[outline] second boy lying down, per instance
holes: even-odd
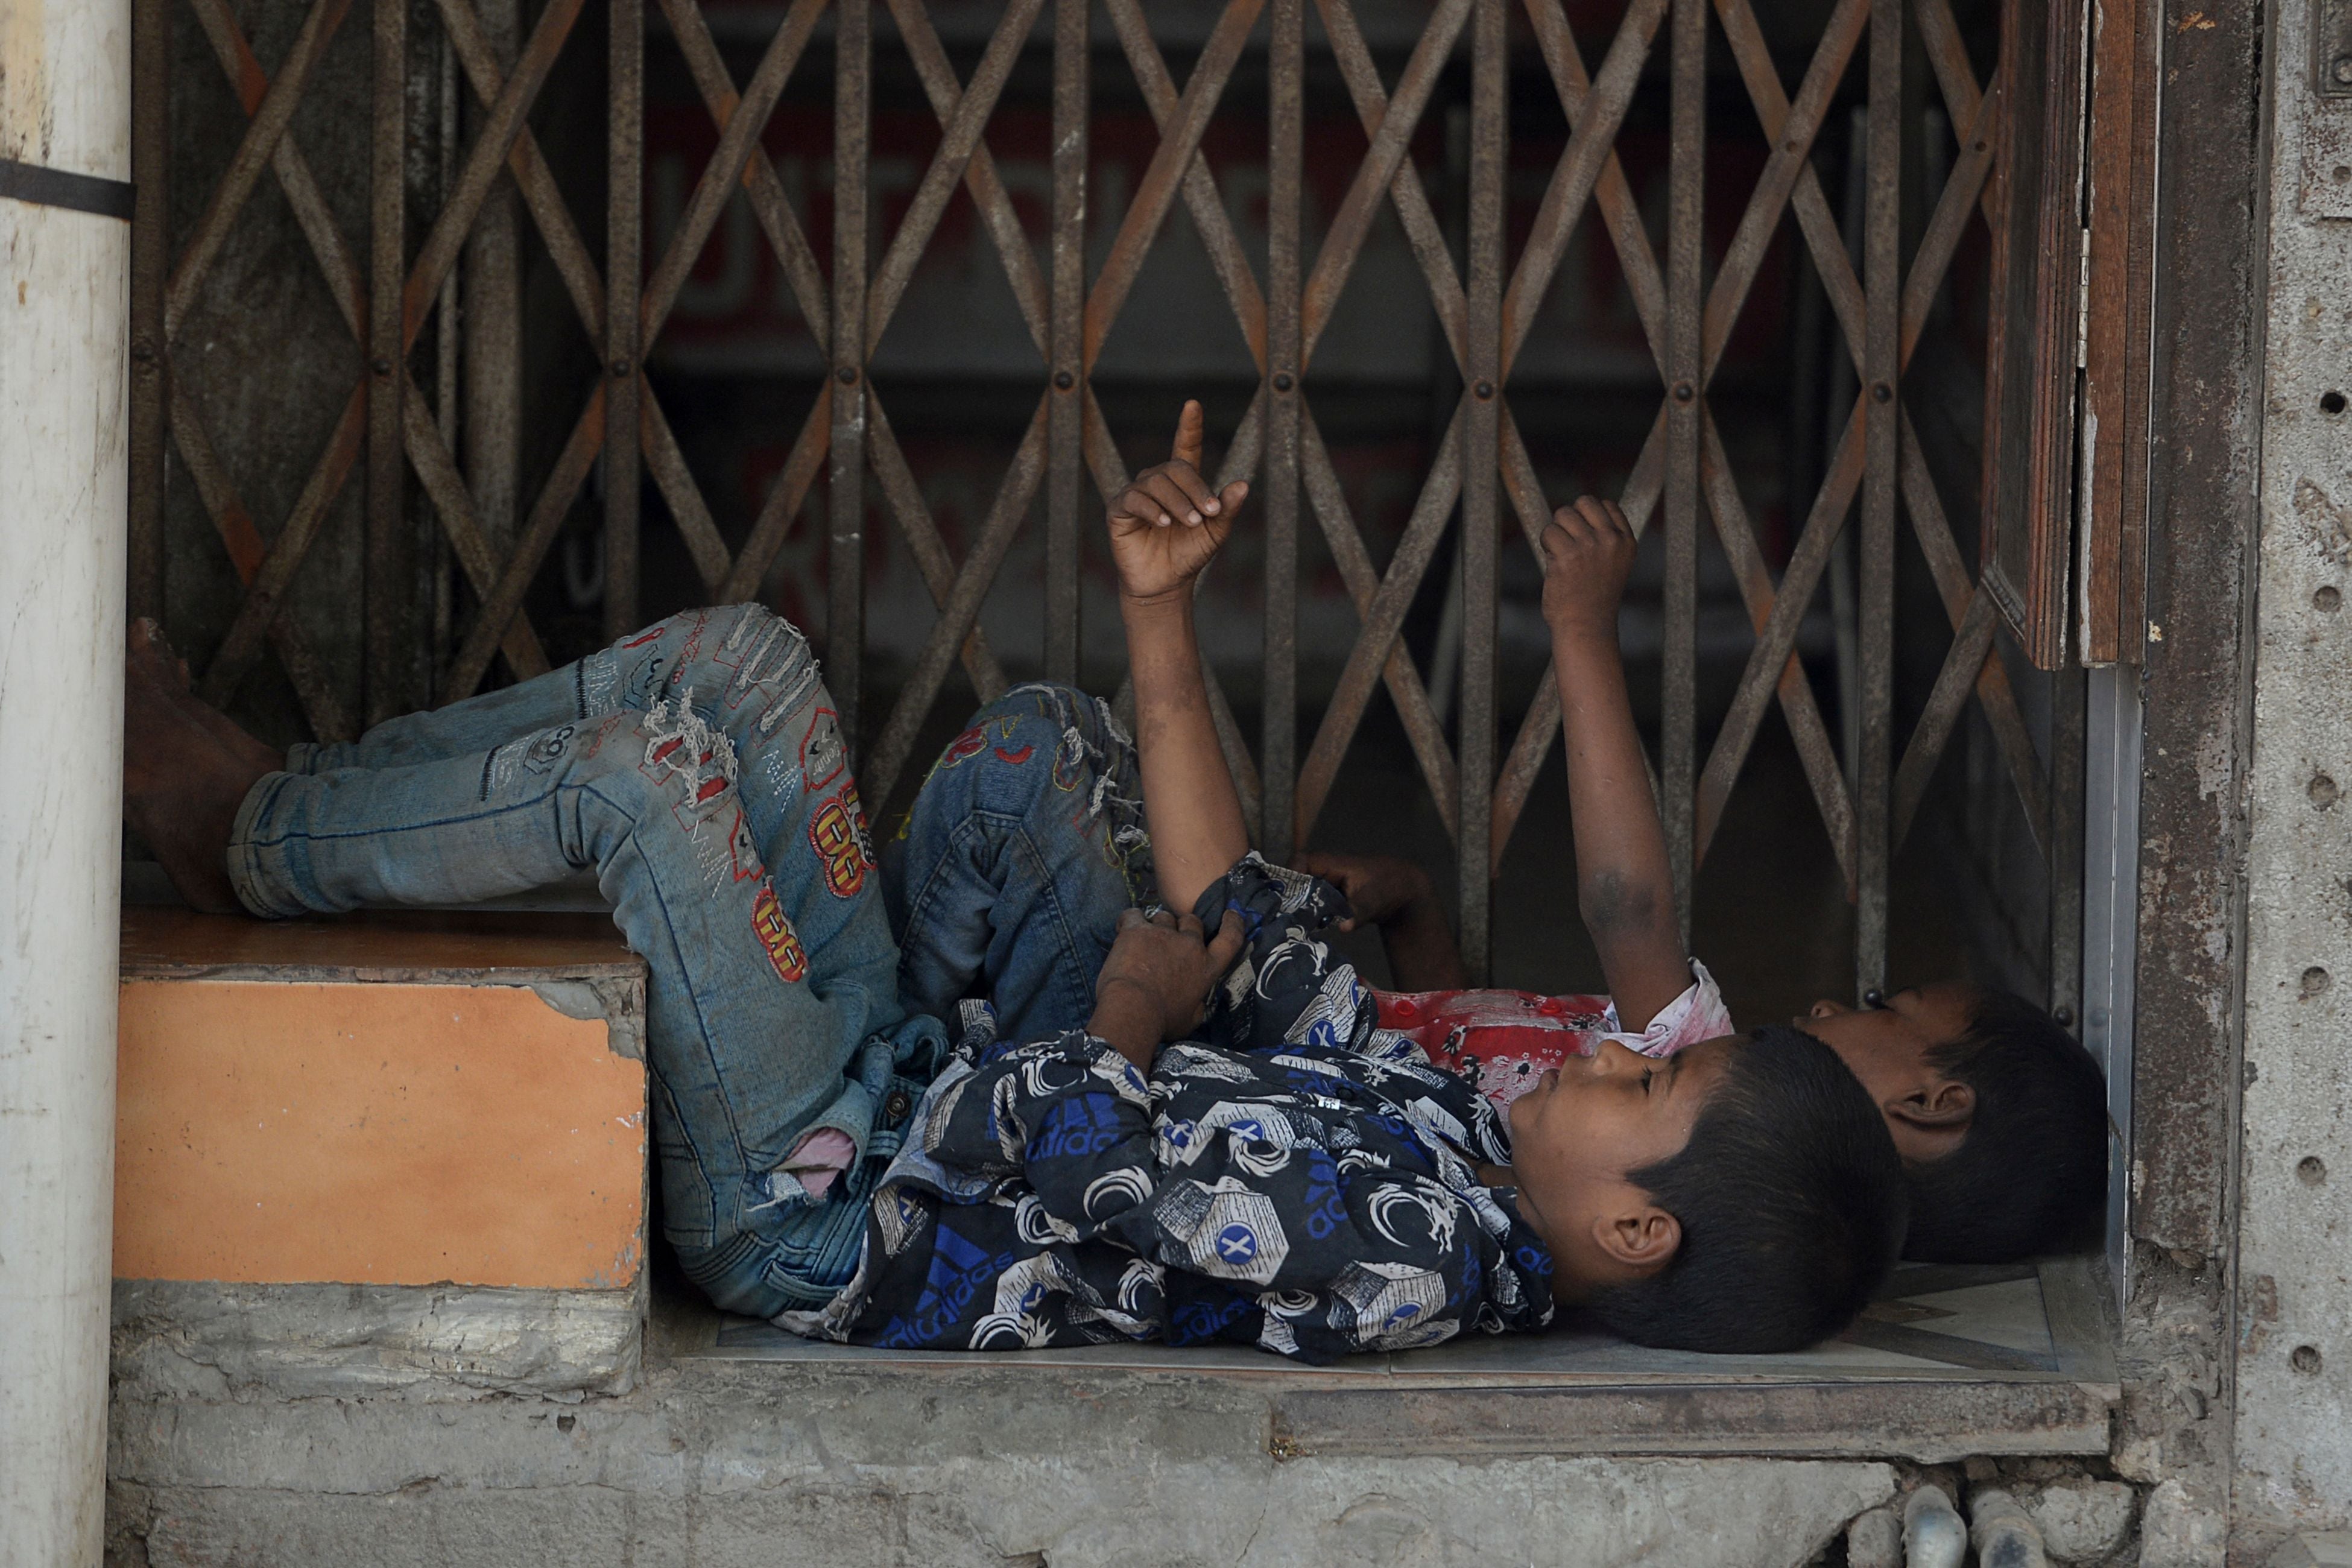
[[[1577,1304],[1646,1342],[1733,1352],[1795,1348],[1842,1327],[1893,1258],[1904,1221],[1899,1166],[1875,1107],[1825,1046],[1790,1029],[1697,1043],[1663,1064],[1611,1045],[1513,1102],[1507,1114],[1378,1024],[1372,998],[1318,939],[1343,906],[1330,888],[1251,857],[1209,720],[1190,610],[1191,583],[1230,529],[1242,488],[1213,495],[1198,479],[1199,410],[1188,405],[1172,461],[1140,477],[1110,518],[1139,706],[1132,748],[1097,704],[1058,687],[1022,688],[983,710],[936,763],[904,831],[875,856],[828,698],[800,634],[755,605],[686,614],[549,677],[278,760],[181,689],[156,647],[133,646],[126,809],[192,901],[268,915],[488,898],[592,866],[649,973],[647,1035],[666,1229],[688,1276],[722,1307],[849,1339],[966,1349],[1136,1337],[1237,1341],[1306,1358],[1431,1342],[1466,1330],[1538,1329]],[[1604,942],[1641,962],[1609,976],[1633,1028],[1690,984],[1677,957]],[[1595,620],[1611,618],[1622,575],[1590,585]]]
[[[1411,1036],[1432,1059],[1507,1104],[1553,1068],[1612,1039],[1656,1058],[1732,1029],[1713,978],[1685,956],[1675,918],[1662,830],[1643,771],[1616,649],[1611,583],[1622,584],[1633,559],[1634,539],[1616,507],[1587,499],[1559,511],[1546,535],[1545,605],[1563,699],[1580,904],[1615,998],[1465,990],[1460,959],[1427,877],[1394,858],[1300,854],[1297,865],[1339,885],[1351,900],[1351,919],[1380,926],[1398,992],[1377,994],[1381,1025]],[[1943,1262],[2005,1262],[2078,1246],[2100,1225],[2105,1210],[2106,1089],[2097,1063],[2044,1012],[2013,994],[1945,980],[1868,999],[1861,1010],[1823,999],[1791,1025],[1829,1044],[1876,1103],[1905,1166],[1910,1209],[1905,1257]]]

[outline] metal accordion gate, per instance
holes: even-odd
[[[1384,685],[1458,855],[1457,925],[1474,974],[1488,965],[1490,886],[1559,723],[1550,673],[1511,734],[1497,703],[1497,561],[1535,546],[1551,509],[1512,408],[1513,371],[1578,226],[1602,228],[1655,369],[1655,415],[1622,499],[1631,519],[1664,533],[1663,741],[1656,772],[1684,903],[1769,708],[1779,704],[1859,921],[1857,990],[1884,982],[1891,860],[1972,697],[2051,872],[2053,1003],[2071,1005],[2079,889],[2080,684],[2061,676],[2042,756],[1995,642],[2000,616],[1958,542],[1913,432],[1904,373],[1965,234],[1980,220],[2000,232],[2003,84],[1978,79],[1948,0],[1835,0],[1794,87],[1783,82],[1750,0],[1629,0],[1612,37],[1577,37],[1560,0],[1434,0],[1401,69],[1386,79],[1349,0],[1226,0],[1180,82],[1140,0],[1010,0],[961,78],[921,0],[790,0],[745,80],[736,80],[695,0],[549,0],[503,49],[471,0],[312,0],[279,59],[258,59],[231,0],[137,0],[134,144],[142,190],[168,180],[206,193],[192,228],[175,237],[163,203],[142,200],[134,229],[131,609],[161,613],[166,481],[192,485],[244,594],[198,684],[216,702],[275,658],[320,736],[477,689],[498,660],[522,678],[551,664],[525,600],[569,517],[601,503],[604,632],[617,637],[639,620],[641,505],[656,492],[711,603],[753,597],[820,476],[828,478],[827,669],[873,802],[888,798],[954,666],[987,698],[1007,682],[978,614],[1016,534],[1044,529],[1044,675],[1077,678],[1080,537],[1127,476],[1090,377],[1172,210],[1188,213],[1259,374],[1221,478],[1251,477],[1265,540],[1263,729],[1252,744],[1217,698],[1227,751],[1264,850],[1278,859],[1311,836],[1369,703]],[[266,522],[239,498],[239,453],[220,448],[173,361],[205,275],[265,179],[281,192],[355,348],[359,369],[292,504]],[[959,559],[935,521],[868,363],[959,188],[1002,262],[1044,385],[987,513]],[[738,190],[822,352],[824,382],[755,514],[723,529],[646,374],[687,279]],[[439,311],[502,171],[557,277],[593,369],[530,395],[560,402],[570,435],[509,531],[487,528],[454,446]],[[1367,547],[1318,426],[1310,376],[1319,342],[1382,209],[1401,226],[1462,388],[1386,563]],[[1792,499],[1786,561],[1768,556],[1710,405],[1710,385],[1777,234],[1792,216],[1857,386],[1814,496]],[[893,706],[861,723],[867,474],[938,614]],[[367,234],[345,234],[291,124],[333,50],[370,39]],[[353,483],[364,490],[362,713],[290,611],[305,556]],[[649,40],[676,52],[718,135],[664,248],[643,242],[645,80]],[[561,58],[600,42],[607,85],[602,236],[568,207],[530,115]],[[1105,19],[1160,135],[1097,265],[1089,262],[1088,120]],[[821,257],[761,142],[764,127],[819,36],[830,38],[834,222]],[[867,163],[877,52],[904,48],[940,133],[896,228],[869,239]],[[1847,528],[1857,530],[1859,744],[1843,757],[1796,648],[1801,622]],[[1727,247],[1703,244],[1708,50],[1728,50],[1769,147]],[[1024,51],[1050,55],[1052,143],[1048,232],[1024,229],[987,143],[992,114]],[[1267,213],[1262,273],[1232,219],[1202,139],[1252,51],[1265,61]],[[1361,627],[1301,755],[1297,619],[1301,533],[1319,530]],[[476,128],[449,156],[439,210],[414,214],[405,181],[419,18],[446,36]],[[1302,100],[1312,24],[1368,145],[1322,233],[1304,233]],[[1695,647],[1702,531],[1713,531],[1755,637],[1727,712],[1702,752]],[[1461,687],[1450,738],[1401,630],[1442,540],[1458,523],[1463,578]],[[1506,220],[1508,72],[1535,57],[1571,131],[1521,239]],[[247,121],[225,163],[174,146],[167,110],[173,29],[193,21]],[[1906,733],[1895,733],[1896,547],[1907,521],[1948,627],[1948,650]],[[1460,264],[1411,150],[1441,75],[1467,58],[1470,128]],[[1867,177],[1858,268],[1811,157],[1831,104],[1851,72],[1865,79]],[[1922,50],[1958,148],[1939,188],[1917,191],[1906,244],[1902,121],[1906,38]],[[1637,90],[1665,94],[1669,166],[1662,245],[1654,241],[1615,144]],[[443,628],[415,595],[415,492],[434,519],[470,608]],[[427,693],[415,649],[444,637]]]

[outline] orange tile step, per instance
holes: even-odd
[[[330,919],[268,922],[128,904],[123,910],[113,1268],[120,1279],[266,1283],[445,1284],[583,1290],[635,1287],[646,1263],[646,1088],[642,1045],[644,970],[603,915],[375,912]]]

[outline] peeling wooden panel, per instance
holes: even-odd
[[[2087,257],[2076,570],[2081,662],[2087,666],[2139,663],[2145,611],[2151,271],[2148,258],[2154,238],[2159,6],[2155,0],[2097,0],[2093,5],[2086,173]]]
[[[1982,579],[2037,668],[2059,669],[2068,656],[2066,605],[2074,485],[2083,241],[2083,174],[2086,15],[2084,0],[2003,0],[2000,72],[2011,101],[1995,177],[1998,240],[1992,254],[1984,441]]]
[[[605,1289],[632,1284],[645,1258],[646,1078],[643,1065],[611,1049],[605,1023],[566,1016],[527,988],[512,985],[287,983],[194,979],[125,982],[121,992],[114,1255],[117,1277],[276,1283],[335,1282]]]

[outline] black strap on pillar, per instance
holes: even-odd
[[[0,158],[0,197],[127,220],[131,218],[135,189],[130,183],[79,174]]]

